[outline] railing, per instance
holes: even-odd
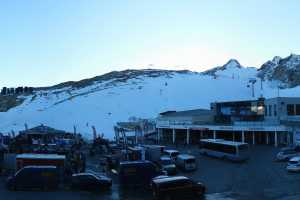
[[[157,120],[156,124],[160,127],[166,126],[164,127],[175,126],[179,126],[198,125],[215,125],[219,126],[224,125],[242,126],[255,127],[272,126],[276,126],[280,125],[279,121],[236,121],[232,123],[218,123],[206,122],[208,123],[203,122],[191,121],[186,120],[181,121],[169,120]]]
[[[179,120],[181,121],[175,120],[157,120],[156,123],[157,126],[165,126],[180,125],[193,125],[193,122],[188,120]]]
[[[233,125],[238,126],[261,126],[259,127],[264,126],[270,126],[279,125],[280,123],[276,121],[237,121],[233,123]]]

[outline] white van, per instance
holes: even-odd
[[[300,172],[300,156],[296,156],[298,157],[294,157],[290,159],[288,163],[286,169],[288,170],[286,171],[296,172]]]
[[[187,154],[179,154],[177,157],[176,161],[176,165],[180,168],[185,171],[191,171],[196,170],[197,166],[196,164],[196,160],[195,156]]]

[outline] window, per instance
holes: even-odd
[[[268,114],[268,108],[267,110],[268,106],[266,104],[265,106],[265,116],[269,115]]]
[[[231,145],[221,144],[215,143],[203,142],[201,146],[201,148],[205,148],[211,150],[220,152],[232,154],[236,154],[236,147]]]
[[[269,116],[272,116],[272,105],[269,105]]]
[[[186,162],[188,164],[195,163],[195,159],[187,159]]]
[[[277,116],[277,106],[278,105],[274,104],[274,116]]]
[[[300,104],[296,104],[296,115],[300,115]]]
[[[287,104],[287,115],[291,116],[294,115],[295,115],[294,109],[294,105],[292,104]]]

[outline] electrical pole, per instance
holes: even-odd
[[[256,82],[256,78],[250,78],[249,81],[250,85],[251,83],[252,89],[252,96],[254,99],[255,95],[254,90],[254,85]]]

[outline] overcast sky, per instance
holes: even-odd
[[[170,69],[181,69],[186,68],[196,71],[200,71],[223,64],[231,58],[237,58],[242,65],[258,67],[266,61],[277,55],[284,57],[292,53],[300,54],[300,1],[262,0],[241,1],[219,0],[214,1],[188,0],[146,0],[51,0],[0,0],[0,66],[1,72],[0,86],[16,86],[20,85],[41,86],[52,85],[63,81],[78,80],[102,74],[114,70],[120,70],[130,68],[145,68],[150,67]]]

